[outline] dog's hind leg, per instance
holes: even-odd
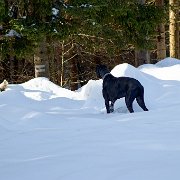
[[[111,101],[110,108],[110,112],[114,112],[114,101]]]
[[[135,97],[130,94],[125,97],[125,102],[128,109],[130,113],[133,113],[134,112],[133,107],[133,102],[135,98]]]
[[[148,111],[147,107],[146,106],[144,101],[144,97],[143,96],[139,96],[135,98],[137,99],[136,100],[138,104],[144,111]]]
[[[105,104],[107,113],[108,113],[112,112],[110,111],[109,100],[106,100],[105,98]]]

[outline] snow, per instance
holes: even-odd
[[[59,12],[59,10],[55,8],[52,8],[52,14],[55,16],[57,16]]]
[[[134,101],[134,107],[135,113],[130,114],[125,105],[124,99],[118,100],[115,105],[115,112],[111,114],[106,114],[103,97],[101,92],[102,88],[102,80],[91,80],[84,86],[75,92],[59,87],[45,78],[36,78],[22,84],[12,84],[8,85],[8,89],[0,93],[0,179],[5,180],[101,180],[179,180],[180,176],[179,170],[180,164],[180,120],[179,116],[180,102],[180,61],[176,59],[167,58],[154,65],[147,64],[136,68],[126,63],[114,67],[111,72],[115,76],[128,76],[136,78],[142,83],[145,89],[145,101],[149,111],[144,113]]]
[[[9,37],[16,37],[21,38],[21,35],[14,30],[12,29],[4,36]]]

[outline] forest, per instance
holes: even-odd
[[[0,68],[1,82],[5,79],[10,83],[19,84],[36,77],[45,77],[60,86],[74,91],[85,84],[91,79],[97,79],[95,72],[95,68],[97,64],[106,64],[110,70],[117,64],[128,63],[136,67],[149,63],[155,63],[167,57],[180,58],[180,0],[82,0],[0,0]]]

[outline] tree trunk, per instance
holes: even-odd
[[[144,49],[142,50],[137,50],[136,48],[135,55],[135,66],[138,67],[138,66],[146,63],[150,63],[150,56],[149,51]],[[145,0],[138,0],[139,4],[143,4],[141,5],[145,4]]]
[[[136,50],[135,55],[135,66],[137,67],[143,64],[149,64],[150,62],[150,55],[148,50]]]
[[[10,61],[10,65],[9,69],[10,75],[10,83],[14,83],[14,56],[10,55],[9,59]]]
[[[65,53],[64,46],[64,39],[61,44],[61,48],[62,46],[61,51],[62,51],[61,56],[61,79],[60,77],[61,81],[60,86],[63,87],[64,73],[64,57]]]
[[[169,6],[170,4],[169,13],[169,39],[170,43],[169,41],[170,51],[170,57],[177,58],[179,58],[180,54],[179,56],[179,49],[180,47],[179,42],[180,44],[179,37],[179,24],[178,20],[179,14],[179,0],[169,0]]]
[[[60,85],[61,85],[61,56],[62,50],[60,46],[60,45],[61,44],[57,45],[55,49],[56,57],[56,62],[57,76],[57,84]]]
[[[179,39],[178,37],[179,42],[178,40],[179,45],[179,49],[178,56],[179,54],[178,58],[180,59],[180,7],[179,10],[178,22],[179,34],[178,32]],[[180,6],[180,1],[179,3],[179,8]]]
[[[35,72],[35,77],[44,77],[49,78],[49,65],[47,53],[46,40],[46,38],[44,38],[44,39],[40,44],[38,49],[35,55],[34,56]]]
[[[158,33],[157,40],[157,59],[160,60],[164,59],[166,56],[166,51],[165,36],[165,28],[164,24],[159,24],[157,28]],[[160,7],[164,6],[164,0],[157,0],[155,1],[156,5],[156,6]]]
[[[71,90],[74,91],[78,89],[78,83],[77,80],[78,82],[77,74],[78,76],[77,68],[76,64],[77,66],[77,60],[78,56],[73,57],[70,61],[71,69],[70,73],[71,81]]]

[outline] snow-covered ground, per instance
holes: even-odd
[[[87,84],[77,91],[73,92],[62,88],[54,84],[45,78],[35,78],[25,83],[16,85],[10,84],[7,90],[0,93],[0,180],[180,180],[180,61],[176,59],[167,58],[154,65],[144,65],[136,68],[128,64],[121,64],[115,67],[111,72],[114,76],[128,76],[136,78],[145,86],[145,101],[149,111],[144,113],[135,101],[134,106],[135,113],[131,114],[127,111],[125,104],[124,99],[118,100],[115,105],[115,112],[111,114],[106,114],[103,97],[101,93],[102,87],[102,80],[90,80]]]

